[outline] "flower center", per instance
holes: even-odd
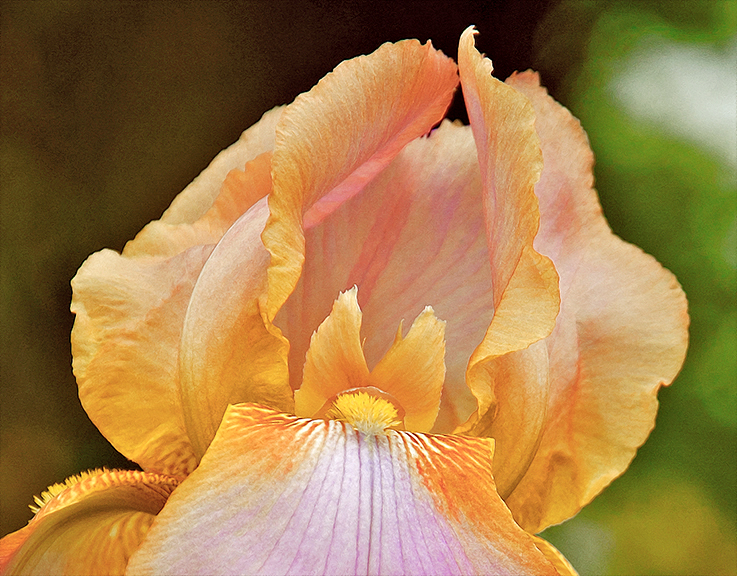
[[[360,388],[346,391],[336,396],[324,417],[328,419],[333,419],[347,422],[360,432],[369,435],[376,435],[384,433],[387,428],[396,428],[402,426],[402,420],[396,406],[383,394],[373,394],[371,388]]]

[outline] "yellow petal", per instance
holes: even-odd
[[[217,435],[199,467],[171,497],[143,545],[131,559],[127,574],[140,575],[237,573],[242,574],[465,574],[556,575],[556,571],[534,544],[534,538],[519,528],[495,490],[491,470],[492,441],[487,439],[426,435],[393,430],[381,435],[363,435],[342,422],[301,419],[256,405],[229,406]]]
[[[106,250],[90,256],[73,280],[72,310],[76,316],[72,339],[73,364],[82,403],[93,422],[120,452],[147,470],[185,475],[196,466],[197,456],[186,431],[180,395],[179,348],[185,316],[194,285],[216,242],[241,213],[270,191],[270,152],[263,150],[273,144],[274,125],[280,112],[276,110],[266,114],[261,122],[244,133],[238,142],[220,154],[204,172],[177,198],[161,220],[150,224],[127,246],[122,255]]]
[[[547,350],[541,340],[547,336],[551,317],[558,308],[558,278],[548,259],[530,249],[526,249],[497,309],[485,338],[471,357],[467,374],[467,381],[479,404],[478,412],[461,431],[475,435],[494,437],[498,444],[495,460],[497,485],[500,494],[505,497],[511,492],[531,462],[538,445],[547,410],[549,390],[549,371]]]
[[[263,236],[264,244],[273,257],[269,271],[267,318],[272,320],[294,288],[299,278],[304,258],[303,218],[305,228],[317,223],[348,199],[356,194],[385,167],[408,142],[427,132],[442,119],[457,84],[456,65],[429,44],[423,46],[416,41],[404,41],[396,44],[385,44],[372,54],[344,62],[308,93],[301,95],[284,112],[278,124],[273,164],[274,190],[269,200],[271,215]]]
[[[87,473],[69,479],[65,484],[52,486],[46,495],[40,510],[26,527],[0,540],[0,573],[5,574],[23,574],[45,576],[50,574],[67,575],[89,574],[102,575],[123,574],[131,554],[136,550],[146,535],[151,524],[179,482],[176,478],[136,471],[108,471],[102,470]]]
[[[179,354],[180,366],[180,390],[186,428],[197,456],[204,454],[217,429],[228,404],[234,402],[259,402],[288,411],[293,411],[293,398],[288,379],[287,366],[288,343],[263,318],[260,301],[266,289],[266,271],[270,258],[259,239],[268,215],[268,207],[264,198],[233,224],[214,249],[202,271],[193,292],[184,323]]]
[[[437,417],[445,373],[444,356],[444,322],[438,321],[430,307],[419,315],[404,339],[401,334],[401,323],[394,344],[369,375],[363,352],[360,333],[362,316],[357,300],[357,287],[339,295],[330,314],[313,335],[306,357],[302,387],[295,392],[295,410],[297,415],[309,417],[322,416],[327,402],[342,391],[370,386],[390,395],[401,406],[405,429],[413,431],[429,431]]]
[[[432,428],[438,414],[445,375],[445,323],[436,318],[432,308],[427,307],[415,320],[406,337],[402,338],[401,327],[391,348],[371,372],[369,383],[395,397],[405,411],[404,428],[409,431],[426,432]]]
[[[207,246],[192,248],[168,260],[144,261],[126,258],[110,250],[105,250],[90,257],[79,270],[72,283],[74,294],[71,309],[76,315],[72,338],[73,367],[82,404],[95,425],[120,452],[146,469],[184,476],[196,466],[196,459],[185,429],[179,392],[178,348],[187,305],[197,277],[212,248]]]
[[[341,293],[335,302],[332,311],[314,334],[305,361],[303,382],[301,388],[295,392],[295,413],[300,416],[312,417],[317,414],[326,402],[341,391],[368,385],[369,373],[361,345],[360,332],[362,315],[357,300],[357,288]]]
[[[508,82],[529,97],[536,110],[536,128],[542,141],[545,169],[536,190],[541,205],[541,229],[534,245],[553,259],[559,273],[563,301],[555,332],[546,340],[550,361],[550,398],[546,421],[537,453],[524,477],[507,501],[521,525],[533,532],[570,518],[626,468],[654,425],[659,387],[670,383],[679,371],[686,351],[688,318],[685,297],[674,277],[649,256],[613,235],[605,222],[593,185],[593,156],[579,122],[545,93],[535,74],[525,73],[511,77]]]
[[[459,48],[459,67],[464,95],[477,147],[484,191],[484,207],[494,295],[495,313],[483,341],[471,357],[467,373],[467,381],[479,404],[478,410],[461,430],[479,434],[493,434],[499,442],[495,458],[495,474],[501,495],[508,493],[524,471],[536,449],[546,409],[548,388],[546,358],[540,351],[529,347],[549,335],[554,326],[559,307],[558,279],[552,261],[534,251],[532,244],[539,225],[539,213],[534,188],[542,169],[542,156],[534,126],[535,116],[531,103],[514,89],[491,77],[491,62],[483,58],[474,47],[473,29],[469,28],[462,35]],[[504,425],[495,425],[494,418],[504,417]]]

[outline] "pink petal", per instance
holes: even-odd
[[[536,547],[532,537],[519,528],[495,491],[491,470],[491,440],[390,431],[387,435],[364,436],[346,424],[335,421],[301,419],[254,405],[230,406],[216,437],[199,467],[175,493],[157,519],[146,541],[130,561],[127,574],[497,574],[557,574],[553,567]]]
[[[290,341],[290,376],[293,389],[300,387],[301,371],[312,334],[328,314],[337,294],[356,285],[363,316],[362,334],[364,351],[369,367],[374,368],[393,344],[399,322],[416,318],[428,304],[446,324],[446,371],[443,404],[435,430],[450,431],[476,408],[476,402],[465,384],[465,373],[470,355],[483,337],[493,315],[490,268],[484,232],[481,190],[474,141],[469,127],[445,122],[427,138],[419,138],[407,145],[390,166],[355,196],[305,232],[306,256],[302,278],[276,320]]]
[[[537,115],[536,128],[542,143],[545,167],[536,191],[540,200],[542,225],[535,246],[554,260],[560,276],[562,306],[555,330],[546,343],[550,357],[551,395],[540,447],[526,475],[507,501],[519,522],[532,532],[569,518],[625,470],[654,425],[659,387],[670,383],[679,371],[686,351],[688,318],[685,297],[674,277],[650,257],[612,234],[604,219],[592,183],[593,157],[586,137],[577,120],[541,88],[536,74],[525,73],[511,77],[507,82],[531,99]]]
[[[273,257],[269,272],[268,319],[272,320],[299,280],[305,249],[303,229],[315,225],[348,199],[356,194],[385,167],[408,142],[428,132],[444,116],[458,82],[455,63],[429,45],[409,40],[393,44],[385,44],[372,54],[344,62],[309,92],[300,96],[284,112],[278,125],[273,165],[274,190],[269,200],[271,216],[263,237],[264,243]]]

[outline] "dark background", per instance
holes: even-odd
[[[70,366],[70,280],[89,253],[108,247],[120,250],[148,221],[158,218],[174,197],[223,149],[267,110],[305,92],[342,60],[375,50],[382,42],[414,37],[433,44],[455,59],[460,32],[472,23],[478,28],[477,47],[494,61],[496,75],[505,79],[513,70],[536,69],[553,95],[581,118],[597,155],[597,185],[614,231],[653,254],[679,277],[690,299],[693,322],[690,358],[679,380],[660,395],[662,405],[657,428],[627,474],[573,520],[546,533],[583,573],[730,574],[737,572],[737,460],[735,382],[735,228],[734,165],[663,126],[633,116],[606,89],[653,37],[722,54],[735,44],[736,4],[729,1],[621,1],[373,2],[173,2],[1,1],[0,5],[1,143],[0,147],[2,302],[1,317],[0,535],[18,529],[32,516],[26,505],[49,484],[90,467],[132,467],[99,434],[80,407]],[[448,116],[467,120],[459,94]]]

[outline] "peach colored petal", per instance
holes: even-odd
[[[529,465],[538,445],[547,410],[549,383],[548,352],[540,341],[547,336],[550,319],[558,307],[558,278],[548,259],[527,248],[507,287],[484,340],[471,357],[467,374],[468,385],[478,400],[479,408],[475,417],[456,431],[476,435],[493,437],[497,442],[495,461],[498,491],[504,498],[510,493]]]
[[[312,334],[329,313],[336,295],[354,285],[358,286],[358,298],[363,314],[364,351],[369,367],[374,368],[393,343],[399,322],[416,318],[429,304],[446,323],[446,373],[442,408],[435,430],[449,432],[476,408],[476,402],[465,384],[465,373],[470,355],[483,337],[493,315],[490,268],[484,230],[480,180],[471,128],[445,121],[427,137],[414,140],[403,149],[391,165],[366,186],[362,193],[349,199],[319,223],[305,231],[306,257],[302,278],[275,321],[290,341],[290,377],[293,388],[299,388],[306,353]]]
[[[656,394],[659,387],[670,383],[679,371],[686,351],[688,318],[685,297],[674,277],[649,256],[613,235],[603,217],[592,183],[593,157],[583,130],[569,112],[550,98],[533,73],[524,73],[508,79],[509,84],[530,98],[537,113],[536,128],[542,141],[545,169],[536,190],[541,205],[541,230],[535,242],[537,249],[553,258],[560,275],[562,306],[555,330],[547,340],[551,379],[549,408],[539,448],[527,473],[507,501],[521,525],[534,532],[572,516],[626,468],[653,427],[657,406]]]
[[[414,39],[385,45],[372,54],[343,62],[308,93],[300,95],[284,112],[277,126],[272,176],[275,189],[269,199],[271,215],[263,236],[264,244],[273,257],[269,270],[267,318],[271,321],[297,284],[304,259],[304,228],[315,225],[349,198],[357,193],[385,167],[408,142],[427,132],[442,119],[458,82],[455,63],[429,44],[421,45]]]
[[[193,246],[217,243],[233,223],[255,203],[271,191],[271,152],[265,152],[246,163],[244,169],[233,168],[220,183],[220,192],[210,207],[199,219],[192,223],[171,224],[164,217],[160,220],[149,223],[134,239],[126,244],[122,255],[128,257],[171,257]]]
[[[26,527],[0,540],[0,574],[23,574],[45,576],[50,574],[67,575],[89,574],[104,575],[123,574],[130,556],[143,540],[153,520],[179,482],[176,478],[136,471],[94,471],[68,480],[66,484],[52,487],[46,503]]]
[[[257,123],[243,132],[238,141],[218,154],[206,169],[178,195],[162,216],[161,221],[170,225],[194,223],[211,208],[220,192],[222,183],[232,169],[242,169],[245,164],[264,153],[274,150],[275,127],[285,107],[277,107],[265,113]]]
[[[368,385],[369,373],[362,349],[360,333],[362,315],[357,300],[357,288],[339,294],[330,314],[312,336],[310,347],[305,360],[303,381],[300,389],[295,392],[295,412],[298,416],[313,417],[321,410],[326,402],[341,391]]]
[[[180,367],[180,388],[186,428],[197,456],[204,454],[217,429],[228,403],[259,402],[287,411],[293,411],[293,399],[287,372],[288,343],[277,333],[271,331],[263,318],[260,300],[266,289],[266,271],[270,258],[259,239],[268,215],[267,199],[262,199],[234,223],[214,249],[197,280],[184,322],[179,353]]]
[[[365,436],[343,422],[301,419],[256,405],[230,406],[217,435],[199,467],[172,496],[152,527],[147,540],[131,559],[127,574],[381,574],[557,574],[553,567],[536,547],[532,537],[515,524],[508,509],[496,494],[491,473],[491,440],[390,431],[385,435]]]
[[[403,339],[400,326],[393,345],[372,371],[369,380],[369,384],[390,394],[397,399],[405,411],[404,429],[415,432],[428,432],[433,426],[438,414],[445,375],[445,323],[437,319],[431,307],[427,307],[414,321],[407,335]]]
[[[264,115],[264,123],[245,131],[240,141],[222,153],[178,198],[162,220],[150,224],[127,246],[122,255],[106,250],[91,256],[80,269],[72,283],[73,291],[72,310],[76,315],[72,339],[73,364],[82,403],[94,423],[119,451],[148,470],[185,475],[196,465],[197,459],[185,428],[179,388],[179,347],[185,315],[195,283],[215,244],[240,214],[270,191],[270,152],[263,152],[245,165],[247,159],[268,144],[268,132],[272,134],[279,110]],[[243,160],[242,170],[229,169]],[[185,216],[199,219],[187,222]]]
[[[484,339],[472,356],[467,370],[467,382],[479,402],[478,410],[459,431],[493,435],[499,441],[495,458],[495,476],[502,496],[511,490],[529,463],[537,445],[546,410],[548,389],[546,357],[539,348],[529,347],[544,338],[552,331],[559,308],[558,278],[551,260],[534,251],[532,244],[539,225],[539,214],[534,189],[542,167],[542,156],[534,126],[535,115],[530,102],[515,90],[493,78],[491,62],[480,55],[474,46],[474,30],[470,27],[462,34],[459,47],[459,68],[464,96],[477,147],[483,185],[487,240],[491,265],[495,313]]]

